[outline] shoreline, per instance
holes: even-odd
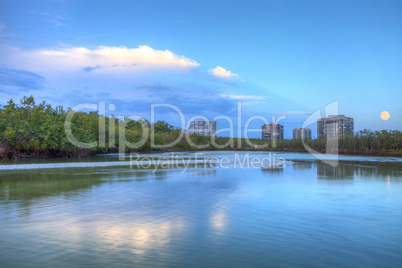
[[[81,154],[74,153],[66,155],[55,154],[23,154],[11,157],[6,157],[0,158],[0,161],[14,160],[15,161],[30,159],[71,159],[92,158],[96,156],[112,154],[118,154],[118,151],[114,150],[111,150],[107,152],[100,152],[92,151]],[[182,152],[221,152],[225,151],[232,152],[274,152],[291,153],[310,154],[308,151],[292,150],[287,149],[283,150],[246,148],[225,148],[217,150],[205,149],[193,149],[195,150],[187,149],[183,150],[177,149],[156,150],[148,151],[134,151],[126,152],[126,154],[137,153],[150,153],[150,154]],[[393,151],[389,150],[390,151],[383,150],[379,152],[371,151],[361,152],[355,151],[339,150],[338,156],[350,156],[383,157],[389,157],[402,158],[402,154],[398,152]],[[324,154],[324,152],[320,152],[318,153]]]
[[[0,171],[36,170],[47,169],[91,168],[120,167],[136,168],[156,171],[160,169],[172,169],[183,168],[186,170],[191,167],[211,168],[217,168],[221,167],[228,168],[233,166],[236,167],[256,168],[256,163],[259,168],[263,168],[263,161],[278,163],[287,163],[293,165],[300,162],[309,163],[325,164],[331,166],[330,162],[335,161],[339,163],[373,165],[397,165],[402,169],[402,158],[386,157],[358,156],[350,156],[344,155],[337,157],[337,155],[327,155],[323,158],[319,158],[307,153],[293,154],[289,152],[285,153],[278,151],[274,151],[273,157],[269,154],[252,155],[245,153],[239,155],[233,151],[218,151],[222,154],[208,154],[192,157],[192,154],[179,154],[168,156],[163,153],[148,154],[140,155],[134,160],[128,160],[127,158],[120,160],[116,154],[111,155],[115,158],[106,158],[102,161],[91,161],[91,158],[85,158],[80,161],[70,161],[74,158],[58,162],[44,161],[21,162],[9,160],[13,163],[7,163],[0,161]],[[195,154],[201,151],[191,151]],[[204,151],[207,152],[218,152],[216,151]],[[266,170],[273,170],[271,167]],[[259,160],[257,164],[256,160]]]

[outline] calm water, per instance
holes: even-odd
[[[386,158],[341,157],[342,162],[336,168],[318,161],[306,154],[285,153],[276,155],[293,161],[282,170],[268,171],[255,168],[190,167],[185,171],[176,168],[154,169],[140,169],[127,166],[108,166],[65,168],[63,160],[53,161],[61,164],[56,168],[6,170],[22,162],[2,162],[0,174],[0,267],[230,267],[402,267],[402,159]],[[209,156],[234,158],[234,152],[207,153]],[[117,161],[116,155],[91,159],[96,162]],[[191,153],[181,153],[181,157],[191,157]],[[253,156],[265,157],[260,153]],[[48,160],[40,160],[41,165]],[[29,164],[36,161],[24,161]]]

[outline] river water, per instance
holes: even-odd
[[[0,162],[0,267],[402,267],[402,158],[340,156],[338,164],[325,163],[308,154],[286,153],[240,153],[240,157],[233,152],[205,152],[201,155],[187,153],[142,155],[142,160],[175,157],[197,161],[210,157],[216,161],[207,165],[197,164],[163,166],[154,161],[146,168],[136,165],[131,166],[118,160],[118,155],[106,155],[85,159],[39,159]],[[286,160],[283,168],[266,170],[258,166],[236,166],[235,158],[245,159],[246,155],[250,159],[273,157]],[[224,166],[216,163],[223,158],[229,159]]]

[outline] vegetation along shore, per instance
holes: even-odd
[[[0,109],[0,158],[13,158],[24,156],[76,157],[102,153],[117,152],[122,148],[126,152],[136,151],[141,152],[172,150],[243,150],[307,152],[302,140],[296,139],[271,141],[260,139],[243,139],[224,137],[212,137],[189,134],[184,130],[173,126],[163,121],[159,121],[152,124],[145,120],[139,120],[125,119],[124,121],[114,117],[105,117],[95,112],[75,112],[69,125],[72,134],[77,141],[88,144],[92,142],[95,145],[84,148],[72,143],[67,136],[65,123],[70,110],[64,110],[62,106],[53,107],[45,102],[37,104],[32,96],[22,98],[19,104],[11,100]],[[338,154],[392,156],[402,156],[402,132],[395,130],[385,130],[377,131],[364,130],[348,134],[338,140]],[[326,139],[311,139],[303,142],[317,152],[326,153],[327,143]],[[119,144],[121,140],[119,135],[124,135],[125,140],[129,143],[142,143],[136,148],[131,148],[126,144]],[[105,125],[103,136],[99,135],[100,131],[100,121]],[[141,142],[144,133],[147,138]]]

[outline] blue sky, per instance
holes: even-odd
[[[188,119],[195,115],[203,115],[210,119],[221,114],[236,119],[237,102],[242,101],[243,125],[249,116],[260,115],[270,119],[284,115],[285,137],[291,137],[291,129],[300,126],[310,114],[334,101],[339,101],[339,113],[355,117],[355,130],[367,129],[402,129],[402,1],[396,1],[196,1],[40,1],[0,0],[0,104],[4,104],[11,98],[16,99],[32,94],[39,100],[71,107],[81,103],[105,101],[117,105],[114,114],[128,116],[135,114],[150,119],[150,104],[155,103],[168,103],[179,107]],[[155,118],[178,125],[178,116],[171,110],[160,111]],[[381,120],[380,113],[386,110],[392,115],[388,121]],[[254,121],[252,125],[259,128],[263,121]]]

